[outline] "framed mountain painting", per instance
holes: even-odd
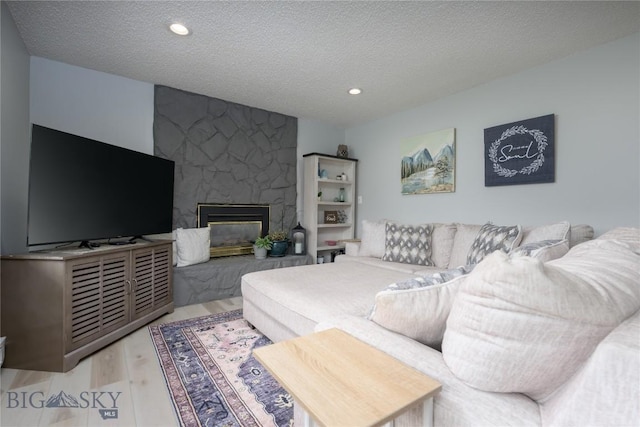
[[[406,139],[401,142],[401,191],[403,195],[441,193],[455,192],[455,128],[450,128]]]
[[[547,183],[555,181],[555,140],[555,125],[554,114],[534,118],[488,128],[484,130],[485,158],[485,186],[496,186],[537,183]]]

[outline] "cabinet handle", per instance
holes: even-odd
[[[131,286],[131,281],[127,279],[126,281],[125,279],[125,285],[127,289],[127,294],[131,294],[132,291]]]
[[[137,279],[133,278],[135,279],[132,279],[133,288],[132,292],[136,292],[137,291],[138,283]]]

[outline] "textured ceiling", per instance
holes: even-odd
[[[33,55],[151,83],[164,85],[294,116],[316,120],[342,127],[348,127],[405,110],[510,74],[640,31],[640,2],[589,1],[475,2],[384,2],[246,2],[188,1],[178,2],[144,1],[8,1],[8,5],[29,52]],[[169,32],[168,25],[176,20],[185,24],[193,31],[188,37],[178,37]],[[353,85],[362,88],[364,93],[355,97],[346,93]]]

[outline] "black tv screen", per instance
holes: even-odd
[[[174,171],[175,162],[33,124],[32,129],[28,206],[28,233],[27,242],[28,246],[139,236],[172,231]]]

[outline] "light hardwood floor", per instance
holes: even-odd
[[[14,426],[26,427],[39,426],[90,426],[94,427],[129,426],[179,426],[148,330],[145,326],[84,359],[72,370],[66,373],[56,373],[9,369],[2,369],[0,375],[1,400],[0,415],[0,427]],[[158,319],[150,324],[164,323],[242,308],[242,297],[228,299],[176,308],[174,312]],[[46,408],[42,402],[61,392],[74,396],[84,408]],[[112,408],[115,397],[118,418],[103,418],[98,409],[102,406]]]

